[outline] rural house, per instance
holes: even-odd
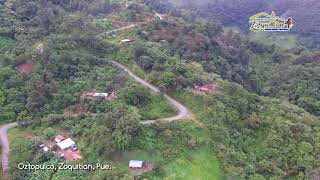
[[[74,145],[75,145],[75,143],[72,139],[68,138],[69,139],[66,139],[56,144],[63,150],[68,149],[69,148]]]
[[[120,43],[128,43],[133,41],[129,39],[124,39],[120,41],[122,42]]]
[[[147,167],[147,162],[146,161],[134,160],[130,160],[129,164],[129,168],[136,169],[141,169]]]

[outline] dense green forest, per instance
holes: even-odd
[[[320,79],[319,52],[300,46],[284,50],[276,45],[268,45],[250,41],[245,33],[229,30],[213,19],[220,20],[221,16],[213,13],[209,9],[222,8],[218,5],[201,1],[199,8],[209,3],[206,10],[192,9],[187,6],[180,9],[165,1],[80,0],[76,1],[56,0],[0,0],[0,123],[15,121],[32,122],[27,126],[22,126],[9,132],[9,139],[11,144],[10,163],[10,176],[14,179],[111,179],[203,179],[298,179],[311,178],[319,168],[320,142]],[[22,161],[37,164],[57,164],[61,161],[54,153],[45,153],[37,148],[38,144],[63,132],[76,140],[84,158],[80,162],[88,164],[99,162],[110,164],[114,167],[112,171],[18,171],[15,167]],[[142,125],[139,121],[169,117],[176,114],[176,110],[159,94],[151,92],[133,80],[124,72],[112,65],[111,59],[124,64],[136,74],[182,102],[193,112],[194,120],[171,123],[160,122],[152,125]],[[142,174],[136,174],[129,171],[127,167],[128,160],[140,157],[153,163],[153,170]],[[81,93],[90,91],[106,92],[115,91],[119,95],[113,101],[80,99]],[[196,85],[203,85],[213,82],[217,87],[214,92],[207,94],[196,93],[192,88]],[[139,24],[134,28],[98,38],[98,34],[135,23]],[[94,116],[68,115],[67,111],[80,105]],[[153,17],[154,11],[165,14],[165,19]],[[32,132],[32,139],[25,136],[19,136],[19,132]],[[244,14],[254,12],[249,6],[242,10]],[[131,43],[120,43],[121,39],[133,39]],[[268,6],[264,3],[260,4],[249,3],[253,6]]]

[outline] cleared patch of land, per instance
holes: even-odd
[[[251,32],[249,37],[251,41],[253,41],[264,44],[269,45],[275,44],[275,45],[284,49],[289,49],[293,48],[297,46],[297,37],[293,35],[283,32],[284,33],[268,32]]]

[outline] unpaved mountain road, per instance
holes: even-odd
[[[97,35],[96,37],[98,38],[102,36],[106,36],[116,32],[121,31],[127,29],[133,28],[140,24],[141,23],[136,23],[138,24],[134,24],[127,26],[112,30],[105,32],[102,33]]]
[[[141,125],[142,124],[146,125],[153,124],[160,121],[173,122],[178,121],[182,119],[188,119],[188,115],[193,113],[188,111],[188,109],[182,104],[165,93],[163,93],[156,87],[132,73],[128,68],[121,64],[117,62],[113,61],[111,61],[114,65],[128,73],[128,75],[138,82],[156,93],[162,93],[164,97],[165,98],[174,106],[176,107],[179,112],[176,116],[157,120],[153,120],[141,121]],[[2,150],[2,166],[4,174],[7,175],[8,170],[9,152],[9,143],[7,137],[7,131],[12,128],[16,127],[19,124],[16,122],[8,124],[7,124],[1,127],[0,130],[0,139]]]
[[[177,121],[183,119],[187,119],[189,113],[190,114],[191,114],[186,107],[182,104],[165,93],[163,93],[156,87],[152,85],[146,81],[132,73],[128,68],[121,64],[117,62],[113,61],[111,61],[112,63],[123,70],[128,73],[128,75],[144,86],[148,88],[157,93],[162,93],[164,97],[165,98],[174,106],[176,107],[179,112],[178,113],[176,116],[162,119],[156,120],[151,120],[143,121],[140,123],[145,124],[152,124],[158,121],[162,121],[171,122]]]
[[[139,23],[132,24],[127,26],[112,30],[108,31],[102,33],[97,35],[96,37],[98,38],[103,36],[107,36],[113,33],[117,33],[116,32],[124,30],[133,28],[145,22],[137,22]],[[162,14],[160,14],[154,11],[155,16],[159,18],[161,20],[165,19],[164,18],[164,15]]]
[[[142,121],[141,124],[150,125],[148,124],[153,124],[160,121],[173,122],[178,121],[184,119],[190,119],[191,116],[192,118],[192,113],[188,111],[188,109],[182,104],[165,93],[163,93],[156,87],[152,85],[146,81],[140,78],[131,72],[128,68],[117,62],[113,61],[111,61],[112,63],[123,70],[128,73],[128,75],[144,86],[148,88],[157,93],[162,93],[164,97],[165,98],[174,106],[176,107],[179,112],[176,116],[157,120],[152,120]],[[7,124],[1,127],[0,128],[0,141],[2,149],[2,156],[1,162],[4,175],[7,176],[8,168],[9,168],[8,164],[9,160],[9,150],[10,152],[9,143],[7,137],[7,131],[12,128],[16,127],[19,124],[16,122],[8,124]],[[124,27],[102,33],[96,36],[97,37],[105,36],[113,33],[127,29],[133,28],[142,23],[136,23],[138,24],[134,24]],[[163,15],[156,13],[156,16],[160,18],[161,19],[163,19]],[[76,116],[78,115],[73,115]]]
[[[126,67],[119,63],[114,61],[111,61],[112,63],[123,70],[128,73],[128,75],[144,86],[148,88],[157,93],[162,93],[165,99],[167,99],[172,105],[176,107],[179,112],[176,116],[157,120],[152,120],[142,121],[141,124],[152,124],[157,122],[160,121],[172,122],[177,121],[183,119],[189,119],[193,117],[192,113],[188,111],[188,109],[182,104],[165,93],[163,93],[156,87],[152,85],[146,81],[137,76],[133,73]],[[104,36],[106,36],[113,33],[127,29],[131,29],[144,22],[142,22],[120,28],[108,31],[97,35],[98,38]],[[155,16],[162,20],[164,19],[164,15],[158,13],[154,11]]]
[[[9,143],[7,137],[7,131],[12,128],[16,127],[19,124],[15,122],[13,123],[7,124],[1,127],[0,130],[0,139],[2,150],[1,163],[3,171],[6,174],[8,170],[9,150]]]

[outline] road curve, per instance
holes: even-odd
[[[170,122],[178,121],[185,118],[188,114],[189,113],[186,107],[182,104],[171,97],[165,93],[163,93],[164,98],[166,98],[170,103],[176,107],[179,112],[176,116],[162,119],[156,120],[152,120],[142,121],[141,124],[151,124],[155,123],[159,121],[163,121]],[[111,61],[112,63],[121,69],[128,73],[128,75],[144,86],[148,88],[157,93],[161,93],[161,91],[156,87],[147,82],[134,74],[126,67],[123,65],[117,62],[113,61]]]
[[[0,130],[0,139],[2,150],[2,158],[1,160],[3,171],[6,175],[8,170],[9,150],[9,143],[7,137],[7,131],[12,128],[16,127],[19,124],[16,122],[8,124],[5,124],[7,125],[1,127]]]
[[[10,151],[8,138],[7,137],[7,131],[12,128],[14,128],[19,124],[16,122],[12,123],[10,123],[5,125],[0,128],[0,141],[2,149],[1,162],[2,167],[4,175],[7,176],[8,171],[9,167],[8,165],[9,163],[9,151]],[[182,104],[171,97],[165,93],[163,93],[163,96],[173,105],[177,108],[179,112],[176,116],[157,120],[152,120],[142,121],[141,124],[145,124],[146,125],[155,123],[159,121],[163,121],[170,122],[178,121],[187,117],[188,113],[189,113],[186,107]],[[161,91],[156,87],[145,81],[134,74],[127,68],[121,64],[114,61],[110,61],[114,64],[126,72],[139,83],[157,93],[161,93]],[[120,31],[127,29],[133,28],[142,23],[137,23],[131,25],[102,33],[96,36],[97,37],[98,37],[111,34]],[[155,13],[156,16],[160,18],[162,21],[163,17],[160,13]]]

